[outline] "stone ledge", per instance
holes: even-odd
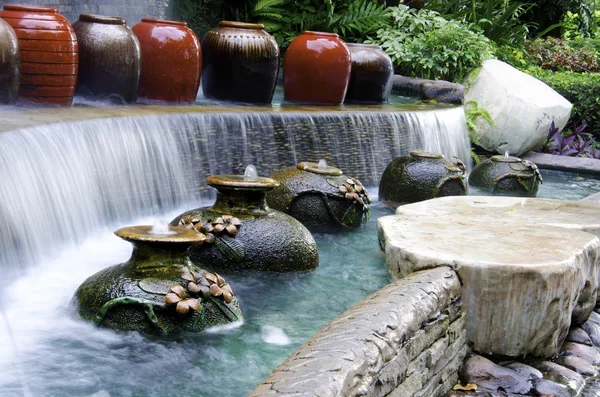
[[[563,156],[544,153],[528,152],[520,158],[534,162],[539,168],[563,171],[576,172],[590,174],[600,176],[600,160],[591,158]]]
[[[295,395],[318,396],[351,396],[358,395],[381,396],[387,395],[405,381],[409,365],[415,365],[425,350],[426,363],[431,365],[429,378],[435,378],[437,383],[452,383],[455,369],[445,371],[446,362],[461,364],[462,354],[466,354],[466,342],[464,327],[464,314],[460,309],[460,283],[455,273],[446,267],[415,273],[380,290],[338,317],[295,352],[252,392],[249,396],[290,396]],[[413,371],[413,376],[419,375]]]
[[[423,100],[435,100],[435,102],[462,105],[464,101],[464,86],[446,81],[438,80],[429,80],[425,79],[408,77],[400,75],[394,75],[393,80],[392,93],[399,95],[419,98]]]

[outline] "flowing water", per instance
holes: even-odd
[[[242,173],[246,165],[254,163],[260,175],[267,175],[278,167],[294,165],[301,161],[316,161],[323,159],[357,177],[366,185],[376,184],[385,166],[395,157],[417,149],[442,152],[448,157],[457,156],[468,159],[469,142],[462,108],[449,108],[444,110],[411,112],[371,111],[356,113],[343,112],[219,113],[194,113],[133,117],[122,117],[49,125],[0,133],[0,182],[0,269],[4,279],[13,277],[45,256],[57,254],[63,245],[81,240],[110,223],[128,222],[137,217],[158,214],[207,197],[204,179],[211,174]]]

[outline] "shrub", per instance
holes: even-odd
[[[571,46],[569,41],[551,37],[547,37],[549,38],[533,40],[526,43],[525,48],[533,64],[547,70],[560,71],[569,70],[575,72],[596,72],[599,70],[598,59],[598,53],[587,49],[582,46],[575,48]]]
[[[592,73],[575,73],[570,71],[560,72],[553,72],[537,68],[532,68],[526,71],[533,76],[543,81],[573,104],[573,108],[570,119],[572,124],[587,124],[587,131],[593,133],[597,140],[600,138],[600,74]]]
[[[388,24],[377,31],[376,37],[367,41],[381,46],[391,57],[394,63],[396,72],[408,76],[432,79],[441,79],[459,82],[473,69],[479,67],[484,60],[492,56],[491,45],[488,39],[480,33],[476,33],[470,30],[468,25],[444,19],[436,12],[424,9],[417,11],[402,5],[388,8],[389,17]]]

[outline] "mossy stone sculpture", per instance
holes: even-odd
[[[206,182],[217,190],[217,197],[213,206],[195,209],[181,214],[172,221],[171,225],[183,226],[198,231],[203,235],[203,239],[192,245],[189,250],[190,258],[197,266],[215,271],[226,271],[251,270],[280,272],[312,270],[318,266],[318,253],[316,244],[310,232],[298,221],[285,213],[268,208],[265,194],[279,184],[274,179],[261,177],[245,177],[241,175],[218,175],[207,177]]]
[[[292,216],[308,227],[320,226],[339,227],[357,227],[368,220],[370,208],[370,199],[366,190],[358,180],[344,175],[341,169],[330,166],[323,162],[316,163],[308,162],[301,162],[295,167],[285,168],[274,172],[270,177],[280,182],[279,186],[268,192],[267,197],[267,202],[270,207],[284,212]]]
[[[210,327],[228,324],[242,319],[241,311],[231,288],[220,275],[207,272],[191,264],[186,252],[189,245],[202,239],[201,234],[184,228],[169,228],[169,233],[160,235],[151,233],[152,226],[137,226],[123,228],[116,231],[116,235],[134,244],[131,258],[125,263],[107,268],[88,278],[75,292],[74,302],[81,317],[96,324],[116,329],[149,333],[172,334],[181,331],[201,331]]]
[[[530,161],[511,156],[496,155],[479,163],[472,171],[469,177],[469,184],[476,187],[501,195],[513,195],[535,197],[542,182],[542,177],[536,165]]]
[[[456,162],[448,162],[442,154],[413,151],[409,156],[402,156],[395,159],[387,166],[382,175],[379,190],[379,200],[402,204],[416,202],[444,196],[457,196],[466,195],[468,191],[466,179],[466,167],[460,159],[456,158]]]

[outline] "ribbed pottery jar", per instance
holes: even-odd
[[[394,73],[392,61],[390,57],[377,45],[362,44],[352,44],[348,43],[347,46],[350,51],[352,63],[350,81],[344,102],[357,103],[379,103],[386,102],[392,90],[392,80]]]
[[[307,31],[293,39],[284,57],[284,99],[291,102],[336,105],[343,103],[349,83],[351,68],[351,57],[347,46],[335,33]]]
[[[379,188],[379,200],[401,204],[417,202],[438,197],[467,195],[468,191],[466,176],[466,168],[463,162],[457,158],[455,163],[447,161],[441,153],[433,153],[413,151],[409,156],[402,156],[395,159],[387,166],[382,175]]]
[[[118,229],[115,234],[133,244],[133,251],[130,259],[125,263],[104,269],[85,280],[75,293],[72,303],[81,317],[98,325],[116,329],[166,335],[186,331],[198,332],[214,326],[224,325],[241,320],[242,316],[237,300],[231,288],[220,275],[208,272],[191,264],[187,255],[187,248],[192,244],[201,240],[201,235],[197,232],[181,228],[169,228],[167,233],[159,234],[152,233],[152,226],[135,226]]]
[[[91,99],[107,100],[116,103],[128,103],[135,102],[137,98],[141,64],[141,53],[139,41],[122,18],[85,14],[81,14],[78,21],[73,24],[80,48],[80,73],[77,88],[77,94]]]
[[[256,103],[271,103],[276,85],[280,55],[279,48],[274,38],[264,30],[264,25],[229,21],[221,21],[218,27],[207,32],[202,41],[203,62],[202,81],[202,87],[203,93],[206,98],[230,101]]]
[[[52,105],[72,105],[78,74],[79,61],[78,54],[78,43],[73,28],[65,17],[59,14],[57,8],[10,5],[5,5],[0,15],[14,30],[19,40],[20,62],[20,85],[18,97],[18,102]]]
[[[473,169],[469,177],[469,184],[476,187],[501,195],[507,195],[528,196],[533,197],[537,195],[539,186],[542,182],[542,177],[536,165],[530,161],[511,156],[496,155],[479,163]]]
[[[322,161],[318,163],[302,162],[295,167],[285,168],[274,172],[270,177],[278,181],[279,185],[267,193],[267,203],[270,207],[284,212],[292,216],[308,227],[357,227],[368,220],[370,209],[370,198],[365,188],[357,179],[346,176],[340,169],[327,165]]]
[[[12,27],[2,19],[0,17],[0,104],[15,104],[19,88],[19,52],[18,39]]]
[[[277,186],[277,182],[269,178],[257,177],[249,179],[239,175],[218,175],[208,177],[206,182],[217,190],[217,197],[213,206],[200,208],[186,212],[175,218],[170,224],[190,228],[202,233],[205,237],[203,243],[195,243],[189,250],[191,260],[198,266],[214,271],[226,272],[244,270],[283,272],[312,270],[318,266],[318,253],[315,241],[309,231],[299,221],[284,213],[267,207],[266,198],[267,192]]]
[[[200,44],[198,39],[194,32],[187,27],[187,23],[144,18],[141,22],[133,26],[132,30],[140,42],[141,54],[141,72],[139,86],[139,99],[175,103],[191,103],[195,102],[200,82],[202,63]]]

